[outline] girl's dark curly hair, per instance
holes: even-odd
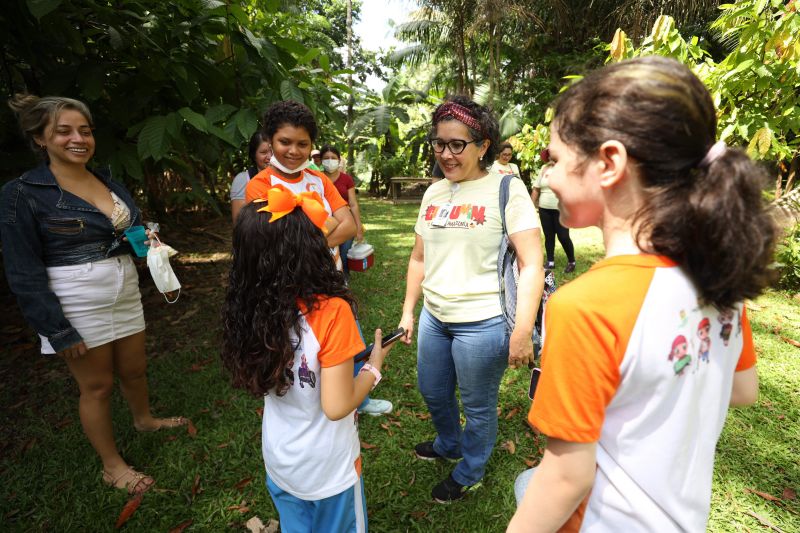
[[[317,123],[313,114],[309,108],[303,104],[292,100],[285,100],[276,102],[269,106],[264,115],[263,124],[263,131],[270,142],[278,129],[285,125],[289,125],[298,128],[304,128],[308,133],[313,143],[316,140],[318,133]]]
[[[300,304],[309,312],[319,307],[320,297],[339,297],[348,302],[356,312],[354,299],[332,259],[324,235],[299,208],[271,224],[271,213],[257,211],[264,203],[251,203],[243,207],[235,226],[233,238],[233,257],[225,299],[222,309],[223,339],[221,356],[223,365],[231,374],[234,387],[242,388],[258,396],[273,392],[281,397],[291,385],[284,371],[294,358],[294,353],[301,335]]]
[[[482,159],[479,162],[479,167],[483,170],[491,166],[496,157],[499,152],[499,124],[492,111],[489,107],[483,106],[476,103],[466,96],[460,95],[452,95],[445,98],[444,102],[434,110],[432,116],[430,137],[433,138],[436,134],[436,127],[439,122],[451,120],[458,120],[450,116],[445,116],[437,119],[437,112],[441,106],[449,102],[454,102],[466,108],[471,116],[480,124],[482,132],[468,126],[467,127],[473,141],[481,141],[485,139],[489,140],[490,144]]]

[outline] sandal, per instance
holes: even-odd
[[[123,473],[114,479],[107,471],[103,470],[103,482],[110,487],[127,490],[128,494],[132,496],[142,494],[148,491],[155,484],[155,480],[151,477],[136,471],[132,467],[128,467]]]
[[[180,416],[175,417],[163,418],[160,425],[154,428],[150,429],[144,429],[139,427],[134,424],[137,431],[144,432],[153,432],[158,431],[162,429],[171,429],[187,425],[190,419]]]

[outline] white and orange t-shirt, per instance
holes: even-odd
[[[685,273],[668,258],[652,255],[616,256],[596,263],[587,273],[561,288],[551,297],[546,308],[542,371],[528,421],[548,436],[571,442],[597,442],[597,471],[592,493],[565,527],[565,531],[704,531],[709,513],[715,448],[726,418],[735,372],[752,368],[756,360],[749,323],[742,304],[727,312],[698,304],[698,293]]]
[[[360,336],[352,309],[345,301],[339,298],[320,299],[320,308],[301,316],[302,331],[291,367],[286,368],[287,374],[291,374],[289,390],[282,397],[272,393],[266,395],[262,423],[262,451],[267,473],[276,485],[299,499],[318,500],[338,494],[356,484],[360,474],[360,447],[355,410],[341,420],[331,421],[322,411],[320,391],[321,369],[338,365],[353,357],[366,348]]]
[[[266,198],[270,188],[277,184],[281,184],[296,194],[303,192],[317,192],[323,200],[324,207],[330,215],[342,207],[348,206],[347,202],[343,199],[330,179],[321,172],[310,169],[304,169],[296,179],[287,179],[270,167],[267,167],[250,180],[245,190],[245,199],[247,203],[259,198]],[[338,269],[342,270],[342,260],[337,246],[330,249]]]

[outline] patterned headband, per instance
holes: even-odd
[[[448,116],[452,117],[461,122],[470,128],[479,132],[483,135],[486,135],[477,119],[473,117],[469,110],[465,107],[455,102],[447,102],[439,106],[434,117],[434,122],[438,122],[443,118]]]

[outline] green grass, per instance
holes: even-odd
[[[244,522],[255,514],[265,522],[277,516],[263,483],[264,470],[260,452],[260,401],[230,388],[218,362],[219,326],[218,314],[227,267],[227,244],[204,236],[202,224],[191,233],[174,231],[169,242],[182,252],[176,270],[186,289],[177,304],[168,307],[141,270],[148,331],[149,375],[152,401],[157,414],[190,416],[199,430],[193,439],[184,431],[139,434],[133,429],[130,415],[118,393],[112,402],[117,441],[125,458],[158,480],[124,528],[131,531],[166,531],[191,518],[190,531],[242,530]],[[21,332],[0,350],[0,400],[3,406],[0,434],[0,528],[4,531],[111,531],[127,497],[100,484],[100,463],[83,436],[77,416],[77,388],[62,362],[37,356],[30,332]],[[533,436],[524,421],[529,405],[526,395],[528,371],[508,370],[502,384],[498,443],[483,483],[467,500],[447,506],[431,503],[430,488],[449,473],[449,465],[419,461],[413,457],[413,445],[435,434],[416,386],[415,346],[398,345],[390,354],[376,397],[393,400],[396,411],[389,417],[361,417],[361,441],[373,447],[364,450],[364,473],[371,530],[376,532],[429,531],[479,532],[503,530],[514,511],[512,482],[528,461],[538,462],[544,441]],[[800,492],[799,444],[800,440],[800,351],[780,338],[800,339],[800,302],[781,292],[770,292],[756,301],[749,310],[760,360],[761,398],[756,406],[731,411],[718,448],[709,529],[716,532],[764,530],[752,512],[786,532],[800,531],[800,506],[796,500],[769,501],[744,489],[750,489],[781,498],[785,488]],[[399,320],[416,207],[366,199],[361,201],[369,240],[376,248],[376,266],[366,273],[352,273],[352,285],[360,303],[360,314],[366,337],[377,327],[393,328]],[[578,257],[578,275],[604,254],[598,229],[572,231]],[[204,223],[216,235],[226,235],[230,227],[221,220]],[[0,299],[10,310],[10,325],[21,320],[7,296]],[[557,245],[557,269],[562,270],[567,261]],[[515,454],[499,445],[514,441]],[[559,285],[574,276],[558,275]],[[14,331],[13,326],[3,326],[2,333]],[[247,512],[236,510],[244,502]]]

